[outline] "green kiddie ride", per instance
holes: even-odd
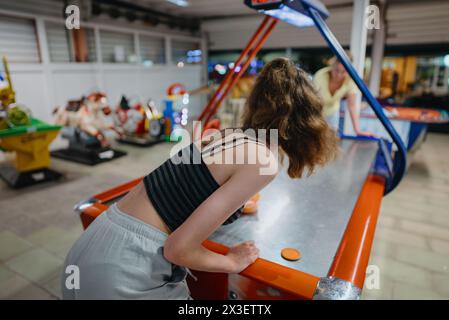
[[[20,188],[47,181],[55,180],[61,177],[61,174],[48,168],[50,164],[50,155],[48,147],[51,142],[55,139],[61,127],[48,124],[32,117],[29,109],[22,105],[15,103],[15,94],[12,85],[6,58],[3,57],[4,70],[6,77],[1,77],[0,98],[0,150],[6,152],[11,152],[15,153],[15,159],[13,164],[0,164],[0,177],[7,182],[10,187],[16,188]],[[7,85],[5,85],[5,78]]]

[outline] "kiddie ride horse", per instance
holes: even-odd
[[[191,94],[198,94],[202,88],[188,92],[182,84],[178,83],[174,83],[168,87],[166,93],[167,95],[163,102],[165,108],[161,113],[156,107],[154,101],[150,99],[145,106],[140,103],[136,103],[132,106],[127,98],[123,96],[116,110],[116,116],[119,127],[125,132],[118,140],[119,142],[142,146],[147,146],[166,141],[178,142],[181,138],[183,129],[187,126],[189,98]]]
[[[83,97],[79,100],[75,100],[69,101],[66,107],[61,107],[54,109],[55,123],[65,126],[63,130],[62,136],[70,141],[68,148],[56,150],[50,154],[54,157],[89,165],[94,165],[112,160],[125,155],[126,152],[110,148],[109,140],[121,136],[123,133],[121,129],[116,127],[113,113],[107,102],[106,96],[100,92],[93,92],[87,98]]]
[[[153,100],[149,100],[146,105],[139,102],[136,103],[131,106],[129,99],[124,95],[123,95],[115,113],[118,126],[125,132],[117,139],[120,142],[144,147],[153,145],[165,141],[165,120],[162,115],[158,110]]]

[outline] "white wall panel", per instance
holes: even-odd
[[[48,106],[44,89],[45,78],[43,72],[39,71],[16,71],[12,68],[11,74],[17,102],[23,104],[29,108],[34,116],[46,120],[50,119],[51,108]]]
[[[108,71],[110,70],[103,72],[103,77],[104,85],[103,89],[107,95],[110,103],[115,106],[118,102],[122,94],[126,94],[130,96],[140,95],[138,84],[138,73],[134,70],[116,70]]]
[[[66,104],[69,99],[78,99],[84,94],[86,95],[94,90],[99,89],[96,80],[96,76],[94,71],[87,71],[67,70],[65,71],[55,71],[51,74],[52,82],[49,87],[53,88],[54,96],[54,101],[55,105],[62,106]]]
[[[103,69],[86,67],[82,70],[78,70],[72,66],[65,67],[61,65],[52,68],[47,80],[42,69],[36,66],[34,70],[12,67],[11,72],[14,88],[17,94],[17,101],[26,105],[32,112],[34,116],[50,122],[52,118],[51,113],[55,106],[64,106],[69,99],[78,99],[84,94],[88,94],[94,90],[100,90],[106,93],[112,108],[117,105],[122,94],[139,97],[142,102],[146,102],[151,97],[159,107],[163,108],[162,102],[166,95],[166,88],[173,83],[179,82],[185,85],[188,90],[195,89],[201,86],[201,66],[187,66],[183,68],[178,68],[174,66],[169,66],[144,69],[138,68],[118,68],[110,70],[107,66]],[[193,96],[191,100],[190,113],[198,115],[204,105],[205,96]],[[103,73],[103,85],[99,83],[97,76],[99,72]],[[49,98],[45,96],[48,89]],[[48,87],[45,85],[48,79]]]
[[[195,89],[201,85],[202,65],[188,66],[181,68],[172,65],[170,61],[171,56],[167,54],[167,64],[147,68],[140,64],[106,63],[68,63],[67,46],[64,36],[64,29],[45,29],[45,24],[50,25],[54,23],[63,25],[61,20],[50,18],[52,11],[46,9],[45,3],[62,3],[55,0],[48,0],[42,1],[42,10],[37,10],[38,6],[31,1],[16,5],[4,5],[6,0],[0,0],[0,13],[6,13],[10,16],[14,16],[8,28],[0,28],[0,41],[2,32],[5,33],[3,39],[12,39],[10,45],[4,46],[13,49],[13,53],[7,52],[11,62],[10,66],[13,85],[17,95],[17,101],[24,104],[31,109],[33,115],[46,121],[52,121],[52,111],[56,105],[64,106],[69,99],[76,99],[95,90],[107,92],[111,106],[116,107],[122,94],[130,96],[139,96],[142,101],[152,98],[161,106],[167,87],[174,82],[180,82],[186,85],[187,89]],[[142,39],[146,40],[156,37],[158,41],[153,43],[148,41],[141,47],[143,51],[159,56],[164,53],[166,43],[169,48],[170,42],[178,39],[183,40],[200,42],[202,38],[189,36],[174,31],[170,32],[170,36],[164,33],[150,32],[146,29],[128,25],[123,27],[119,23],[103,25],[95,23],[85,24],[91,30],[100,28],[100,34],[106,35],[103,42],[103,56],[112,54],[110,48],[117,44],[125,44],[131,53],[135,50],[139,53],[139,46],[134,46],[134,39]],[[31,47],[34,59],[13,59],[21,56],[17,53],[22,49],[22,41],[27,48]],[[19,28],[21,32],[17,36],[12,32],[14,28]],[[124,40],[115,35],[132,35]],[[95,43],[91,37],[89,45],[92,49]],[[43,60],[37,60],[39,49]],[[196,103],[197,108],[202,107],[203,103]],[[151,47],[157,42],[158,48]],[[36,17],[29,13],[36,12]],[[111,34],[115,37],[107,38]],[[16,20],[22,22],[17,24]]]
[[[201,86],[201,66],[186,66],[183,68],[178,68],[173,66],[167,68],[147,69],[139,72],[138,91],[143,102],[145,102],[151,98],[156,102],[158,106],[163,107],[163,101],[166,97],[166,89],[173,83],[178,82],[184,85],[187,90],[195,89]],[[190,115],[198,115],[204,106],[204,96],[192,96],[190,100],[189,111]]]
[[[28,63],[38,63],[40,60],[39,51],[37,45],[37,39],[34,21],[31,19],[27,19],[12,17],[0,14],[0,56],[7,55],[9,62]]]
[[[165,69],[143,70],[139,75],[140,80],[139,82],[138,89],[144,102],[151,98],[155,101],[158,106],[160,106],[164,98],[165,100],[165,94],[166,90],[171,83],[179,82],[177,72],[177,68],[170,68]]]
[[[135,55],[134,35],[131,33],[126,33],[100,30],[100,38],[102,57],[102,61],[110,63],[121,62],[128,62],[131,55]],[[116,61],[116,51],[117,47],[122,47],[124,56],[119,58],[123,61]]]
[[[201,66],[197,65],[195,66],[187,66],[180,68],[173,66],[165,70],[151,71],[145,71],[141,72],[141,77],[142,81],[139,83],[142,96],[146,101],[150,97],[156,101],[158,105],[161,105],[161,101],[165,99],[166,89],[173,83],[178,82],[184,85],[188,91],[199,88],[201,85]],[[206,97],[200,95],[190,96],[189,110],[189,114],[198,116],[204,106]]]
[[[165,44],[165,39],[162,37],[156,37],[145,35],[140,35],[139,37],[141,62],[147,61],[147,63],[158,64],[164,64],[166,59]]]
[[[69,34],[65,28],[61,23],[46,22],[45,24],[47,41],[48,43],[48,49],[50,57],[50,62],[69,62],[72,60],[70,56],[70,41]]]

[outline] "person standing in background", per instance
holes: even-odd
[[[349,75],[344,67],[335,56],[329,60],[329,66],[321,69],[316,72],[313,78],[313,81],[316,89],[323,100],[324,105],[323,114],[330,126],[338,131],[340,115],[340,105],[342,100],[346,98],[349,112],[351,117],[353,127],[356,134],[360,136],[372,136],[371,132],[365,132],[360,129],[359,116],[358,114],[357,93],[358,88]],[[350,59],[352,60],[351,54],[347,53]]]

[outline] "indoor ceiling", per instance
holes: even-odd
[[[250,14],[255,14],[254,11],[248,8],[243,4],[243,0],[187,0],[189,4],[187,7],[180,7],[166,0],[132,0],[133,3],[159,11],[161,11],[175,15],[187,15],[200,18],[207,18],[223,16],[230,16]],[[351,5],[353,0],[324,0],[322,1],[326,6],[343,5]]]
[[[209,19],[216,17],[220,17],[241,15],[256,14],[256,13],[248,8],[243,4],[243,0],[186,0],[190,4],[186,7],[180,7],[166,0],[125,0],[127,1],[140,6],[175,15]],[[341,7],[351,7],[354,0],[321,0],[329,9]],[[401,4],[415,2],[425,2],[448,1],[446,0],[385,0],[391,4]],[[372,3],[376,3],[378,1],[371,1]]]

